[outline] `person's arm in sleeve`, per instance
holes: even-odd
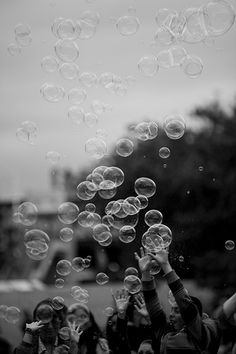
[[[33,349],[35,341],[35,337],[37,334],[37,332],[43,325],[41,321],[36,321],[29,324],[26,324],[26,327],[24,335],[21,343],[15,348],[14,353],[15,354],[33,354]]]

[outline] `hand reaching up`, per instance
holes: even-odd
[[[136,251],[135,254],[134,252],[135,258],[138,262],[139,268],[141,273],[149,273],[149,272],[151,268],[151,259],[150,255],[146,254],[145,253],[143,247],[140,247],[140,257]]]
[[[116,291],[115,296],[112,292],[112,294],[114,301],[118,314],[126,316],[125,315],[129,302],[130,296],[127,290],[123,289]]]
[[[146,306],[143,296],[140,293],[135,295],[135,305],[134,303],[135,308],[140,315],[147,319],[148,317],[149,319],[149,316]]]
[[[43,322],[41,321],[34,321],[36,322],[32,322],[28,324],[27,322],[26,325],[26,331],[27,329],[29,330],[33,333],[35,332],[44,326]]]
[[[76,326],[75,322],[69,322],[68,325],[69,323],[70,333],[71,339],[75,341],[77,344],[79,341],[80,337],[83,332],[84,331],[80,331],[80,326],[79,324],[76,328]]]

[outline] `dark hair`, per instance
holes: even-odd
[[[190,296],[190,297],[192,301],[196,306],[200,315],[201,317],[203,312],[202,308],[202,304],[200,300],[196,297],[192,296]]]

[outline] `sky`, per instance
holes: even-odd
[[[227,106],[232,102],[236,92],[236,72],[235,68],[236,56],[236,25],[234,24],[228,32],[211,40],[195,44],[177,43],[185,48],[187,53],[201,58],[204,67],[201,75],[193,79],[186,75],[179,66],[167,69],[159,68],[157,74],[151,77],[144,76],[139,70],[138,63],[142,57],[152,55],[158,56],[159,51],[171,48],[160,43],[152,44],[158,27],[154,17],[157,11],[164,8],[178,12],[191,7],[198,8],[209,3],[205,0],[158,0],[65,0],[0,0],[0,66],[1,70],[0,91],[1,102],[0,109],[0,199],[10,199],[18,195],[25,197],[30,193],[43,195],[50,190],[49,172],[53,166],[45,157],[48,151],[58,151],[61,155],[59,167],[79,171],[86,167],[91,168],[94,161],[85,153],[85,144],[88,139],[95,137],[97,129],[105,129],[108,135],[107,139],[108,153],[119,138],[127,137],[127,125],[143,121],[145,116],[158,122],[161,128],[166,115],[177,113],[182,114],[190,126],[189,113],[195,106],[207,104],[217,97]],[[79,56],[76,62],[79,68],[79,73],[88,72],[95,73],[98,77],[105,72],[112,72],[123,79],[129,76],[134,79],[124,96],[119,96],[99,85],[90,88],[85,87],[88,99],[81,105],[86,112],[91,111],[91,104],[95,99],[108,104],[113,108],[108,112],[100,114],[98,124],[91,128],[82,123],[75,127],[68,118],[69,102],[66,95],[61,101],[53,103],[44,99],[40,93],[41,86],[46,83],[54,83],[63,87],[66,93],[72,88],[82,87],[78,79],[66,80],[58,72],[49,73],[42,70],[41,63],[45,56],[55,56],[54,45],[58,39],[52,34],[51,27],[56,18],[78,20],[86,10],[98,14],[100,19],[95,35],[87,40],[76,39],[79,50]],[[31,28],[32,44],[21,48],[21,54],[11,55],[8,50],[8,46],[15,41],[15,28],[19,23],[26,24]],[[21,142],[16,136],[16,131],[24,121],[33,121],[37,127],[37,137],[34,145]],[[136,33],[132,35],[122,35],[115,25],[119,18],[127,15],[138,17],[140,25]],[[230,4],[235,7],[235,2],[231,1]]]

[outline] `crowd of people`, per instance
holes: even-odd
[[[68,307],[64,306],[56,310],[50,298],[44,300],[38,303],[33,313],[33,321],[26,324],[22,341],[14,350],[13,354],[146,354],[166,354],[201,353],[236,354],[236,293],[226,300],[211,317],[203,312],[202,303],[197,297],[190,295],[180,279],[170,265],[167,250],[162,250],[156,254],[148,253],[141,247],[139,253],[134,253],[137,261],[142,278],[142,288],[138,293],[132,294],[123,288],[112,294],[114,302],[114,313],[108,318],[104,331],[101,330],[87,304],[76,302]],[[158,291],[158,276],[155,280],[151,272],[153,261],[159,264],[163,275],[173,296],[170,314],[166,313],[159,302]]]

